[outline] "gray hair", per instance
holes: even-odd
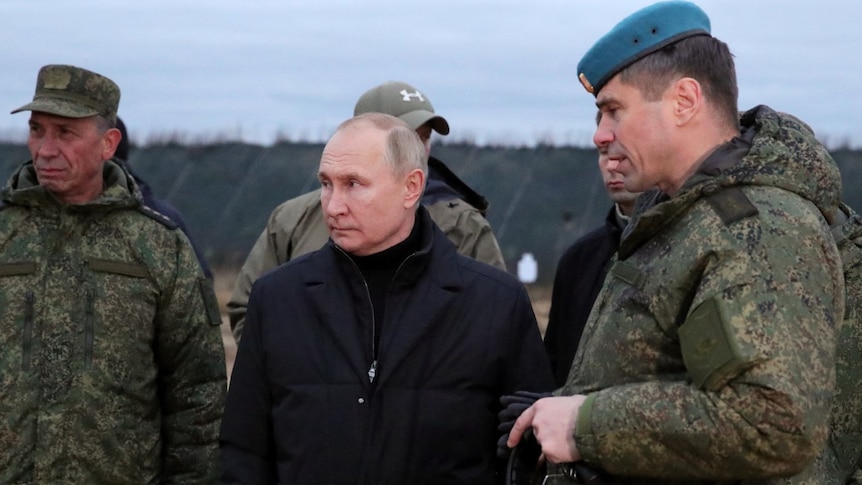
[[[421,169],[426,176],[428,172],[427,155],[424,145],[418,135],[407,123],[396,117],[383,113],[369,112],[358,115],[343,122],[338,126],[337,131],[359,124],[368,123],[379,129],[387,132],[386,144],[383,156],[384,162],[388,164],[396,176],[400,177],[415,169]]]

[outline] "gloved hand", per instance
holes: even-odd
[[[504,408],[498,413],[499,424],[498,429],[503,435],[498,439],[497,448],[497,454],[501,459],[505,459],[509,457],[511,450],[506,444],[510,432],[515,422],[523,412],[539,399],[552,396],[550,392],[540,393],[525,391],[517,391],[515,394],[503,396],[499,399]]]
[[[544,478],[547,473],[547,464],[541,456],[541,447],[535,438],[531,430],[527,430],[524,434],[522,439],[516,447],[512,449],[507,464],[505,478],[505,485],[538,485],[544,483]]]

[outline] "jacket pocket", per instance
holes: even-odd
[[[34,313],[34,294],[32,290],[27,290],[25,297],[25,302],[24,317],[22,337],[22,371],[30,371],[32,353],[32,337]]]
[[[84,326],[84,362],[85,368],[91,367],[92,362],[95,333],[95,291],[90,287],[86,292],[86,304]]]
[[[88,258],[88,265],[93,271],[106,273],[110,273],[138,278],[145,278],[149,276],[149,272],[146,266],[140,264],[96,258]]]
[[[86,286],[83,290],[81,306],[83,331],[83,363],[85,368],[96,366],[105,369],[122,369],[121,364],[124,359],[134,359],[132,351],[147,348],[152,335],[152,322],[157,306],[157,293],[151,282],[149,267],[141,263],[90,257],[85,261],[89,271]]]
[[[29,289],[24,292],[23,322],[21,328],[21,367],[23,371],[29,371],[31,367],[32,357],[34,316],[35,296],[33,289]],[[34,274],[39,269],[36,262],[15,262],[0,264],[0,278],[27,276]],[[22,290],[31,284],[29,280],[13,281],[17,281],[8,286],[3,297],[8,298],[7,304],[19,298]]]

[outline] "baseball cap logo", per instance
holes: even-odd
[[[417,90],[411,93],[406,90],[407,89],[403,89],[399,92],[402,96],[403,101],[409,101],[413,98],[416,98],[421,102],[425,101],[423,95]]]
[[[65,70],[52,70],[45,73],[44,80],[44,88],[47,89],[66,90],[71,80],[71,74]]]

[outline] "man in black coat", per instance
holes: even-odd
[[[582,332],[595,300],[602,286],[611,260],[618,248],[622,232],[632,213],[637,197],[641,194],[625,191],[621,175],[607,171],[608,157],[606,151],[599,151],[599,166],[605,188],[613,203],[604,224],[583,236],[567,249],[559,261],[553,287],[551,304],[544,342],[557,386],[562,387],[565,383],[572,361],[577,350]]]
[[[383,113],[366,113],[344,122],[326,145],[320,163],[321,202],[331,240],[321,249],[290,261],[255,281],[250,295],[245,328],[234,367],[221,434],[225,483],[428,484],[499,484],[501,463],[495,457],[499,396],[520,390],[543,391],[553,389],[553,381],[527,292],[514,276],[459,254],[419,204],[427,175],[427,159],[421,140],[405,122]]]

